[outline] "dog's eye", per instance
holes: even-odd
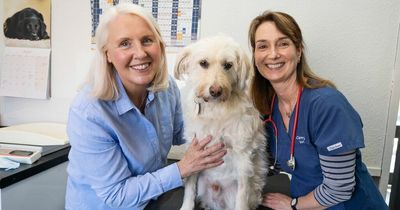
[[[209,65],[208,61],[204,60],[201,60],[199,63],[201,67],[206,68],[207,69]]]
[[[227,62],[223,64],[223,68],[226,70],[228,70],[232,67],[232,63],[228,62]]]

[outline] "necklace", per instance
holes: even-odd
[[[293,106],[291,102],[290,101],[289,107],[289,111],[284,110],[284,114],[286,117],[290,119],[293,112],[294,107],[296,106],[296,102],[298,98],[297,94],[296,97],[294,101],[294,102]]]
[[[280,108],[282,111],[284,116],[290,119],[293,112],[294,106],[295,108],[296,103],[292,105],[289,105],[290,109],[289,107],[290,110],[288,111],[285,110],[283,106],[282,104],[282,106],[280,105],[281,108]]]
[[[291,118],[292,112],[293,111],[288,111],[290,112],[285,112],[286,117]]]

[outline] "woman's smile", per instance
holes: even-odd
[[[151,63],[149,61],[148,63],[144,63],[140,64],[130,65],[129,68],[133,70],[143,72],[149,70],[149,67]]]
[[[271,69],[272,70],[279,70],[280,68],[284,66],[285,62],[278,62],[280,63],[266,64],[267,68]]]

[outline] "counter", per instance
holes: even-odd
[[[5,171],[1,168],[0,173],[0,210],[19,210],[32,209],[51,210],[64,209],[65,192],[67,177],[66,169],[68,157],[68,153],[70,149],[69,145],[45,147],[44,146],[41,159],[32,164],[21,164],[19,168],[13,170]]]

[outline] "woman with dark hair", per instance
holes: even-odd
[[[249,41],[252,49],[253,63],[255,74],[251,88],[251,95],[256,107],[263,116],[266,123],[266,128],[271,140],[269,144],[274,161],[272,168],[277,168],[291,174],[291,197],[278,193],[268,193],[264,196],[263,205],[273,209],[382,209],[388,208],[361,159],[360,148],[364,147],[364,141],[361,118],[342,93],[338,91],[333,83],[316,75],[312,71],[307,63],[304,53],[304,43],[300,28],[296,22],[290,15],[280,12],[267,11],[252,20],[249,31]]]

